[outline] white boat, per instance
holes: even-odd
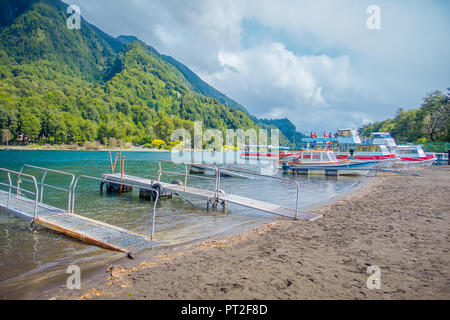
[[[298,172],[307,171],[311,174],[326,174],[332,171],[336,171],[340,175],[366,175],[370,169],[374,168],[378,165],[376,161],[354,162],[348,159],[343,159],[341,160],[337,159],[333,151],[329,150],[304,150],[299,152],[299,155],[294,155],[287,157],[280,161],[282,165],[283,171],[293,170]]]
[[[390,149],[395,149],[397,145],[394,139],[391,135],[390,132],[374,132],[373,134],[372,132],[373,139],[372,144],[377,145],[384,145],[386,146]]]
[[[299,154],[295,151],[288,147],[277,147],[269,145],[245,145],[245,151],[240,153],[240,158],[245,160],[268,161],[272,162],[292,155]]]
[[[358,163],[371,162],[375,161],[379,163],[380,168],[391,168],[395,164],[397,160],[396,153],[392,151],[385,145],[380,145],[370,144],[368,145],[363,144],[355,146],[347,152],[336,152],[336,156],[338,160],[347,159],[351,160],[351,163]]]
[[[373,133],[373,140],[366,141],[362,141],[357,130],[355,129],[339,129],[339,136],[347,137],[347,142],[344,143],[343,137],[339,145],[339,150],[336,154],[337,159],[350,159],[354,163],[360,163],[376,161],[378,162],[381,168],[391,168],[395,163],[397,161],[396,154],[394,147],[396,146],[395,140],[391,137],[389,132],[377,132]]]
[[[425,154],[422,145],[398,145],[396,149],[398,161],[397,163],[401,165],[414,166],[431,166],[437,159],[435,155],[431,154]]]

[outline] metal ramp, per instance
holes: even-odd
[[[33,223],[77,239],[108,249],[115,250],[131,254],[152,247],[153,243],[153,229],[151,238],[143,235],[79,215],[73,213],[73,204],[72,202],[75,198],[75,189],[80,175],[73,186],[74,178],[72,174],[57,171],[49,169],[30,166],[26,167],[44,171],[43,179],[39,183],[34,176],[22,173],[0,168],[0,172],[6,173],[8,180],[8,184],[0,182],[0,186],[8,188],[8,191],[0,190],[0,209],[14,215],[24,219],[29,220]],[[68,210],[58,208],[42,203],[42,195],[39,191],[38,185],[40,185],[42,191],[44,186],[48,187],[52,187],[69,192]],[[48,173],[53,173],[69,175],[72,179],[68,189],[65,189],[45,184],[45,179]],[[21,185],[25,180],[35,186],[33,191],[27,190]],[[34,200],[25,197],[21,195],[26,193],[35,196]],[[13,179],[14,175],[18,179]]]
[[[248,198],[231,194],[225,194],[223,195],[219,195],[219,200],[228,202],[266,212],[285,217],[298,220],[313,221],[323,216],[317,214],[304,211],[300,211],[296,212],[297,210],[286,207],[266,202]]]
[[[292,219],[299,220],[313,221],[323,216],[322,215],[298,210],[298,197],[299,187],[298,182],[290,179],[260,175],[250,171],[239,171],[240,173],[251,174],[290,182],[296,185],[297,189],[297,200],[296,209],[294,209],[279,205],[232,194],[223,193],[220,189],[220,185],[221,169],[215,166],[209,165],[202,165],[216,171],[216,178],[205,177],[196,175],[190,175],[188,166],[192,165],[192,163],[175,163],[184,165],[185,169],[183,173],[162,170],[161,163],[174,163],[166,160],[161,160],[159,163],[158,180],[154,180],[137,177],[120,173],[109,173],[103,174],[103,178],[108,181],[114,181],[118,183],[127,183],[136,185],[144,189],[150,189],[156,181],[164,188],[176,193],[180,193],[193,196],[204,199],[215,206],[219,203],[225,204],[227,202],[280,216]],[[216,185],[214,191],[191,187],[187,186],[187,177],[192,177],[205,179],[216,180]],[[184,184],[180,185],[171,183],[161,182],[161,176],[163,173],[171,175],[184,176]],[[228,168],[225,170],[230,173],[232,169]]]

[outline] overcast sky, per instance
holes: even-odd
[[[414,0],[389,1],[373,0],[304,0],[138,0],[66,0],[65,2],[78,5],[84,18],[112,36],[134,35],[160,52],[171,56],[186,65],[212,86],[243,105],[253,114],[259,117],[276,118],[288,117],[300,131],[333,131],[338,128],[353,127],[391,117],[399,107],[407,109],[419,107],[423,97],[427,92],[437,89],[444,91],[449,86],[450,57],[448,35],[450,28],[450,1]],[[366,12],[370,4],[380,7],[381,29],[369,31],[366,22],[371,15]]]

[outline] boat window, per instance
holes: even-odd
[[[306,153],[304,155],[304,159],[307,161],[311,161],[312,159],[312,157],[311,152]]]
[[[329,157],[331,161],[337,161],[336,157],[334,153],[329,153]]]
[[[356,147],[356,151],[359,152],[380,152],[381,150],[380,146],[378,145],[357,145]]]
[[[388,133],[375,133],[377,134],[373,134],[374,139],[386,139],[391,138],[390,134]]]
[[[339,132],[339,136],[342,137],[352,137],[352,134],[350,130],[340,130]]]
[[[416,154],[418,153],[416,149],[412,149],[408,148],[409,149],[398,149],[397,152],[399,154]]]
[[[320,153],[314,153],[313,156],[313,160],[316,161],[320,161]]]

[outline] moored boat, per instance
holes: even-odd
[[[272,162],[273,161],[277,161],[286,157],[298,154],[299,153],[288,147],[281,147],[257,145],[246,145],[245,150],[240,154],[240,158],[245,160],[268,161]]]
[[[353,162],[349,159],[337,159],[333,151],[329,150],[303,150],[297,155],[290,156],[280,161],[281,164],[284,171],[290,170],[300,172],[306,171],[312,174],[327,174],[334,171],[340,175],[366,175],[370,169],[374,168],[378,165],[376,161]]]
[[[360,163],[371,162],[375,161],[379,163],[380,168],[390,168],[394,165],[397,160],[395,152],[388,149],[389,148],[385,145],[366,144],[357,145],[348,152],[336,152],[336,157],[340,160],[345,159],[349,159],[353,163]]]
[[[397,163],[401,165],[416,166],[422,165],[425,166],[431,166],[437,159],[435,155],[431,154],[425,154],[422,145],[399,145],[396,149],[398,161]]]

